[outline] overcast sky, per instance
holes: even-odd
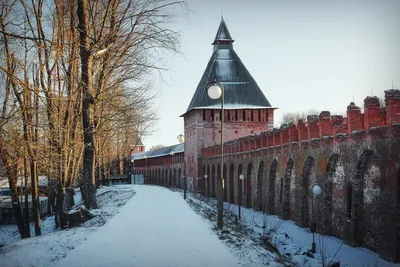
[[[181,54],[167,59],[169,71],[163,75],[163,80],[156,76],[154,80],[160,92],[159,96],[155,101],[159,118],[155,133],[142,139],[147,149],[156,144],[172,145],[177,143],[177,135],[184,133],[183,118],[178,117],[185,112],[189,104],[212,53],[212,43],[216,34],[222,14],[232,37],[235,41],[233,45],[235,50],[264,93],[272,106],[280,108],[275,112],[275,125],[278,126],[283,113],[295,111],[306,111],[310,109],[329,110],[333,114],[343,114],[352,99],[358,105],[363,105],[363,99],[372,93],[379,97],[384,95],[383,91],[391,88],[393,79],[394,88],[400,88],[400,0],[337,0],[333,1],[315,0],[246,0],[188,0],[188,4],[192,12],[181,15],[176,24],[171,25],[173,29],[181,33]]]

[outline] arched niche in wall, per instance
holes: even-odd
[[[245,178],[245,184],[246,184],[245,188],[246,200],[246,204],[245,202],[246,207],[252,208],[252,192],[251,183],[253,167],[252,163],[249,163],[248,166],[247,171],[247,175]]]
[[[207,176],[208,176],[206,180],[206,188],[207,186],[206,192],[206,196],[209,197],[211,196],[211,178],[210,167],[211,166],[207,165]]]
[[[372,150],[365,150],[358,161],[356,174],[352,182],[352,190],[351,217],[354,227],[353,226],[354,236],[354,245],[365,245],[368,249],[376,250],[378,246],[380,213],[379,207],[380,191],[380,170],[376,163],[376,156]],[[370,220],[373,216],[374,220]]]
[[[175,167],[173,170],[173,187],[176,188],[177,186],[177,171]]]
[[[169,172],[169,174],[168,187],[172,187],[173,185],[173,178],[172,169],[170,169]]]
[[[230,203],[234,203],[234,164],[232,163],[230,164],[229,175],[229,201]]]
[[[346,197],[345,178],[344,167],[340,159],[339,154],[336,153],[329,157],[328,163],[326,169],[326,178],[323,187],[323,233],[326,235],[333,235],[341,238],[341,232],[339,225],[345,224],[345,201]]]
[[[216,180],[215,165],[212,165],[211,174],[211,197],[215,197],[216,195]]]
[[[257,175],[257,188],[256,193],[257,191],[257,197],[256,204],[255,206],[257,210],[263,211],[264,210],[264,206],[263,187],[263,182],[265,169],[265,165],[264,161],[260,161],[258,168]]]
[[[203,194],[205,197],[206,193],[206,178],[205,180],[204,176],[206,172],[206,168],[203,164],[201,175],[199,182],[200,185],[200,189],[199,187],[201,194]]]
[[[178,170],[178,187],[181,188],[182,188],[182,172],[180,167]]]
[[[302,175],[300,183],[300,225],[303,227],[309,227],[311,222],[310,218],[312,197],[310,181],[313,181],[313,176],[315,176],[315,162],[313,157],[309,156],[305,161],[303,166]]]
[[[238,200],[237,204],[239,205],[243,205],[243,180],[239,179],[239,177],[242,173],[244,176],[242,164],[239,164],[238,169],[238,171],[236,179],[237,180]],[[246,180],[246,177],[245,178]]]
[[[285,172],[285,174],[283,184],[283,204],[282,202],[283,208],[283,218],[286,219],[290,219],[291,214],[291,185],[293,173],[293,169],[294,163],[292,159],[289,159],[286,165]]]
[[[275,214],[275,195],[276,189],[275,191],[276,177],[277,167],[278,163],[277,160],[274,159],[272,163],[271,164],[269,175],[269,179],[268,196],[268,213],[271,214]]]
[[[223,194],[223,199],[225,203],[227,200],[227,166],[225,163],[223,166],[223,177],[224,181]]]
[[[215,195],[218,200],[219,188],[219,182],[221,181],[219,181],[221,178],[221,168],[220,164],[217,165],[216,180],[216,186],[215,184],[216,188]]]

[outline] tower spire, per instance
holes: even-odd
[[[213,41],[212,45],[218,45],[220,44],[225,45],[229,45],[233,43],[234,41],[231,36],[225,22],[223,18],[223,16],[221,16],[221,20],[216,36],[214,42]]]

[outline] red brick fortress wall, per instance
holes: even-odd
[[[393,89],[385,92],[385,107],[381,107],[378,97],[367,97],[364,101],[364,113],[352,102],[347,108],[347,117],[332,115],[327,111],[323,111],[317,116],[308,116],[306,121],[299,120],[296,125],[285,125],[278,129],[263,131],[229,141],[224,143],[225,165],[226,201],[238,203],[295,221],[300,226],[307,227],[316,220],[318,232],[339,237],[349,244],[356,246],[363,246],[375,251],[388,260],[400,262],[400,232],[397,228],[400,223],[398,212],[400,208],[400,91]],[[219,144],[202,149],[202,167],[210,178],[204,179],[204,192],[211,196],[215,195],[217,170],[221,167]],[[315,184],[320,184],[324,192],[318,196],[313,196],[311,187]],[[245,180],[237,179],[241,173],[245,175]],[[310,211],[314,202],[314,214]]]

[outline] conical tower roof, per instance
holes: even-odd
[[[250,73],[246,68],[239,57],[234,50],[232,45],[233,41],[224,20],[222,19],[215,39],[213,43],[214,47],[214,51],[209,61],[187,110],[185,114],[193,109],[220,108],[220,99],[214,100],[209,97],[206,90],[209,83],[216,81],[220,83],[224,86],[224,108],[228,109],[251,108],[271,108],[271,105],[263,93]]]
[[[139,139],[137,143],[137,146],[143,146],[143,143],[141,139]]]
[[[213,43],[213,45],[217,43],[217,41],[232,41],[231,44],[234,41],[231,36],[225,22],[223,18],[221,18],[220,26],[219,26],[215,39]]]

